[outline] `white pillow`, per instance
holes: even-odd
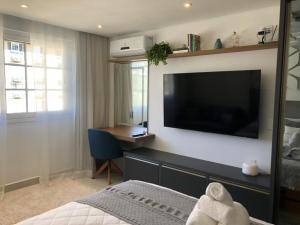
[[[284,144],[288,145],[289,143],[289,141],[293,134],[298,133],[300,133],[300,128],[293,127],[287,126],[285,126],[284,139]]]
[[[292,134],[292,136],[290,137],[288,145],[292,148],[300,148],[300,132],[295,132],[297,133]]]

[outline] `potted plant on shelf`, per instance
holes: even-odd
[[[149,61],[150,64],[159,65],[160,61],[161,63],[162,61],[165,66],[167,64],[166,60],[169,54],[172,54],[172,50],[170,46],[167,42],[162,42],[160,43],[156,44],[148,51],[147,52],[147,57]]]

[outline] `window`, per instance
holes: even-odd
[[[6,40],[4,43],[5,68],[6,90],[6,102],[7,114],[24,113],[30,113],[46,111],[60,111],[64,109],[64,98],[63,93],[64,81],[62,64],[63,62],[63,49],[51,48],[44,49],[39,46],[32,46],[26,43]]]
[[[135,124],[139,124],[145,121],[147,121],[148,89],[148,64],[149,63],[141,61],[143,62],[135,62],[131,63],[132,86],[132,99],[133,111],[132,116],[134,125]]]

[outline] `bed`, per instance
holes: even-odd
[[[283,149],[282,154],[283,154],[282,161],[281,182],[281,186],[290,190],[300,191],[300,102],[294,101],[286,101],[285,121],[285,125],[283,145]]]
[[[281,185],[281,186],[290,190],[296,191],[300,191],[300,161],[290,158],[283,158],[282,160]]]
[[[16,225],[185,225],[187,219],[198,199],[163,187],[139,181],[128,181],[123,183],[107,188],[99,192],[52,210],[19,223]],[[251,219],[253,225],[265,225],[269,224],[255,219]]]
[[[282,156],[281,165],[281,206],[283,209],[287,209],[296,213],[299,214],[300,210],[300,102],[296,101],[286,101],[285,122],[285,126],[284,135]]]

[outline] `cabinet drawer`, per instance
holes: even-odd
[[[234,182],[228,182],[223,180],[212,178],[209,179],[210,182],[218,182],[223,184],[224,186],[230,193],[235,201],[239,202],[245,206],[249,213],[251,217],[253,217],[269,222],[273,221],[272,220],[272,214],[271,197],[270,193],[256,189],[251,188],[243,185],[232,183]]]
[[[124,173],[124,180],[138,180],[156,184],[160,183],[159,182],[159,164],[149,161],[129,156],[125,156],[124,159],[125,168]]]
[[[172,167],[172,166],[163,165],[161,168],[161,173],[160,184],[165,187],[175,190],[188,195],[193,196],[198,198],[205,193],[205,191],[207,184],[207,179],[205,175],[200,174]]]

